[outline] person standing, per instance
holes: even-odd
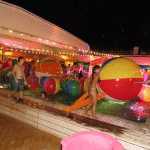
[[[12,95],[13,97],[13,99],[17,100],[17,98],[13,96],[16,94],[16,93],[19,87],[20,95],[20,99],[19,97],[18,102],[23,100],[23,93],[24,87],[24,83],[27,84],[24,71],[25,70],[25,66],[24,68],[23,64],[25,60],[24,57],[20,57],[18,58],[18,62],[15,66],[14,64],[14,67],[12,71],[13,76],[15,80],[14,83],[14,90]]]
[[[83,77],[82,70],[81,70],[79,74],[79,79]]]
[[[71,68],[70,63],[67,67],[67,75],[70,75],[70,72]]]
[[[67,69],[65,64],[62,69],[63,73],[63,76],[66,76],[67,74]]]
[[[78,64],[76,67],[76,76],[79,77],[79,69],[80,69]]]
[[[100,69],[101,69],[100,66],[97,65],[93,67],[92,75],[90,77],[88,84],[88,90],[90,101],[91,102],[87,107],[84,113],[84,117],[85,115],[86,117],[87,113],[92,106],[92,118],[95,119],[95,115],[97,103],[97,90],[99,94],[101,97],[102,93],[101,91],[98,83],[100,79],[99,77]]]

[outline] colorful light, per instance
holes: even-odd
[[[13,31],[11,30],[9,30],[9,33],[13,33]]]

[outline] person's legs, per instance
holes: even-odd
[[[23,91],[20,91],[20,98],[23,99]]]
[[[84,113],[84,117],[85,115],[86,117],[87,113],[92,106],[93,104],[92,96],[89,92],[89,97],[91,102],[87,107]]]
[[[24,86],[24,79],[18,79],[19,83],[20,96],[20,100],[24,99],[23,98],[23,94]]]
[[[10,96],[13,98],[17,98],[15,97],[14,97],[17,92],[18,91],[13,90],[15,91],[12,91]]]
[[[11,94],[11,97],[16,100],[18,98],[14,97],[17,92],[19,84],[14,81],[14,88]]]
[[[93,102],[92,113],[92,118],[95,119],[95,115],[97,103],[97,98],[96,91],[93,95],[93,100],[92,98]]]

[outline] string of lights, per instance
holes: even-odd
[[[62,43],[51,40],[46,39],[42,38],[32,35],[26,33],[22,33],[18,31],[15,31],[11,29],[3,28],[5,27],[0,27],[1,30],[0,30],[2,34],[2,30],[5,30],[6,33],[6,31],[10,34],[16,33],[20,35],[20,39],[21,38],[26,36],[26,38],[29,36],[34,39],[35,42],[35,38],[37,43],[41,43],[47,45],[53,46],[53,47],[57,46],[56,47],[61,44],[63,46],[61,47],[62,51],[65,49],[69,49],[74,50],[76,51],[65,52],[56,53],[56,52],[44,49],[33,49],[35,48],[30,49],[30,48],[26,46],[25,48],[24,45],[20,45],[19,48],[7,48],[1,47],[0,49],[7,50],[22,52],[29,53],[37,54],[52,55],[57,56],[62,55],[79,56],[91,56],[89,57],[98,56],[106,56],[115,57],[119,57],[119,55],[108,54],[106,53],[101,53],[97,51],[78,49],[77,47],[66,45]],[[8,47],[15,47],[16,45],[14,43],[10,45],[9,43],[5,42],[3,44]],[[12,36],[11,34],[10,36]]]
[[[9,51],[13,52],[14,51],[18,52],[22,52],[36,54],[52,55],[57,56],[63,55],[78,56],[91,56],[89,57],[96,56],[106,56],[115,57],[119,57],[119,55],[115,55],[103,53],[97,53],[93,51],[91,51],[91,54],[84,54],[70,53],[63,52],[59,53],[55,53],[52,51],[47,50],[43,50],[37,49],[37,51],[35,51],[27,49],[21,49],[11,48],[7,48],[1,47],[0,49],[5,51]]]

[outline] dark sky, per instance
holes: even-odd
[[[89,44],[92,50],[121,50],[127,51],[133,49],[134,46],[139,46],[140,50],[143,49],[148,52],[150,47],[150,12],[148,0],[139,1],[125,0],[89,0],[91,1],[85,0],[41,0],[43,1],[35,0],[4,0],[7,2],[20,6],[37,15],[62,28],[66,30]]]

